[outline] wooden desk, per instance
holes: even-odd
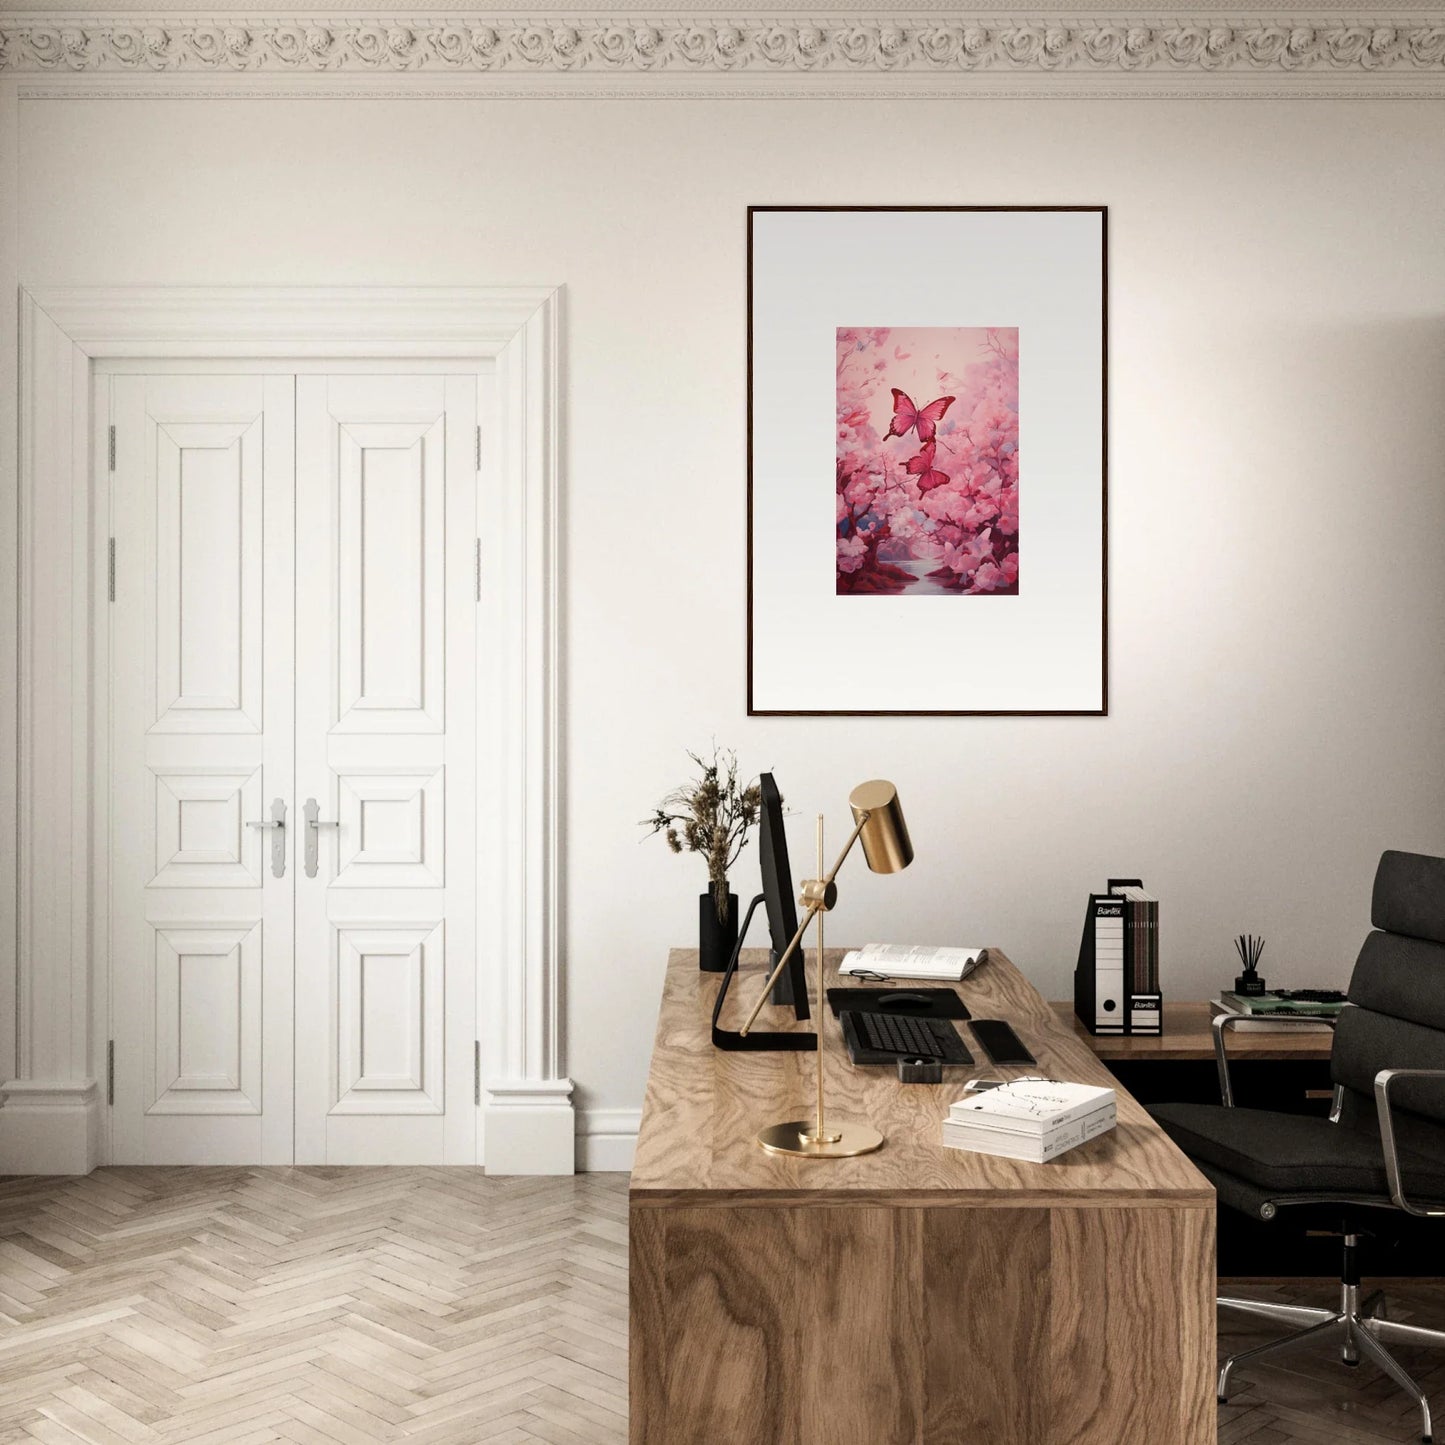
[[[961,1070],[943,1086],[902,1086],[888,1070],[853,1068],[831,1016],[823,1040],[828,1104],[839,1113],[869,1119],[888,1140],[878,1153],[840,1162],[765,1155],[752,1138],[761,1125],[807,1114],[812,1096],[813,1054],[725,1053],[712,1048],[708,1021],[719,978],[697,972],[695,951],[670,954],[630,1192],[632,1445],[1203,1445],[1214,1440],[1214,1190],[1127,1093],[1119,1092],[1118,1128],[1046,1166],[942,1148],[939,1124],[969,1075]],[[1087,1083],[1116,1081],[1004,956],[991,951],[991,962],[959,989],[975,1017],[1008,1017],[1047,1073]],[[735,1028],[761,984],[763,952],[749,949],[729,1021]]]
[[[1057,1001],[1051,1005],[1063,1021],[1099,1058],[1108,1061],[1140,1060],[1214,1062],[1215,1054],[1211,1025],[1212,1007],[1204,1001],[1166,1002],[1163,1008],[1163,1035],[1155,1037],[1092,1036],[1076,1018],[1072,1002]],[[1270,1032],[1233,1029],[1227,1039],[1229,1058],[1280,1061],[1326,1061],[1329,1057],[1333,1034],[1299,1030]]]

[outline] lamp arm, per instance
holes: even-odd
[[[809,905],[805,915],[764,986],[761,994],[746,1021],[739,1030],[740,1036],[746,1036],[750,1031],[781,973],[797,949],[807,929],[816,915],[821,909],[821,905]]]
[[[762,991],[748,1018],[739,1030],[740,1036],[747,1036],[784,968],[798,948],[812,920],[829,905],[821,898],[808,904],[805,915],[764,986]],[[857,821],[855,827],[826,878],[820,881],[819,890],[824,896],[833,885],[839,871],[871,815],[865,812]],[[823,1008],[823,1000],[819,999],[819,1009]]]

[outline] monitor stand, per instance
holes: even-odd
[[[719,1021],[754,912],[764,900],[765,894],[759,894],[751,901],[740,930],[738,940],[720,982],[712,1016],[712,1040],[715,1046],[725,1051],[815,1051],[818,1046],[816,1033],[787,1033],[750,1030],[747,1035],[720,1027]],[[793,991],[790,967],[780,979],[780,987],[785,981],[789,988],[788,1004],[792,1003]],[[770,1000],[778,1002],[776,987]],[[772,967],[776,967],[776,954],[772,954]],[[806,986],[804,982],[804,997],[806,1001]]]

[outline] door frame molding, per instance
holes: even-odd
[[[105,359],[492,359],[498,412],[490,419],[502,494],[491,506],[499,526],[483,540],[484,582],[498,602],[479,616],[479,660],[495,684],[479,716],[477,1019],[485,1088],[478,1114],[478,1155],[493,1173],[570,1173],[575,1151],[572,1087],[563,1066],[560,906],[560,489],[561,288],[173,288],[20,289],[18,493],[0,501],[19,510],[15,552],[0,563],[18,576],[18,851],[14,1066],[0,1075],[0,1173],[84,1173],[104,1160],[102,1117],[109,1008],[101,838],[106,805],[108,732],[95,663],[104,666],[108,548],[92,479],[106,477],[105,419],[93,403],[92,362]],[[498,795],[483,805],[492,778]]]

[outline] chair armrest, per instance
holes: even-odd
[[[1225,1107],[1234,1107],[1234,1103],[1225,1036],[1230,1029],[1248,1020],[1250,1016],[1238,1014],[1219,1014],[1211,1021],[1222,1102]],[[1302,1025],[1317,1025],[1324,1022],[1333,1030],[1336,1020],[1294,1015],[1269,1015],[1271,1024]]]
[[[1445,1069],[1382,1069],[1376,1076],[1374,1084],[1381,1140],[1388,1183],[1393,1203],[1402,1210],[1415,1216],[1445,1216],[1445,1201],[1412,1202],[1406,1198],[1400,1172],[1392,1109],[1389,1098],[1390,1085],[1397,1079],[1424,1078],[1445,1081]]]

